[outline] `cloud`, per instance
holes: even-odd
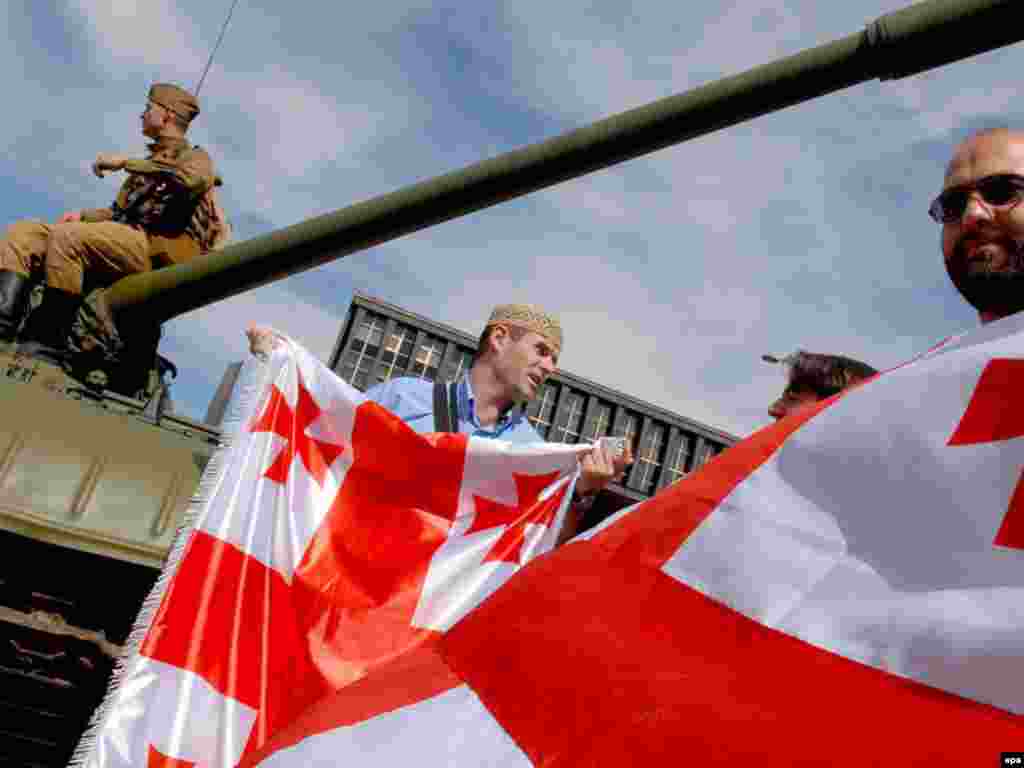
[[[924,213],[952,147],[968,130],[997,121],[1022,122],[1015,100],[1022,50],[1019,45],[901,81],[860,85],[370,249],[174,320],[166,328],[162,349],[182,370],[175,398],[200,416],[225,366],[244,353],[243,326],[256,318],[280,325],[327,356],[353,291],[363,291],[475,334],[495,302],[533,300],[561,313],[568,339],[563,364],[572,372],[739,434],[766,422],[766,407],[782,387],[782,373],[758,360],[763,352],[782,354],[798,347],[849,354],[886,368],[977,320],[949,286],[939,260],[936,228]],[[501,3],[407,2],[363,6],[357,15],[342,6],[241,2],[202,92],[203,112],[189,134],[212,153],[226,182],[223,198],[240,238],[261,234],[845,35],[905,3],[889,0],[831,4],[766,0],[672,4],[641,0],[628,6],[609,0]],[[0,15],[7,23],[0,58],[15,113],[0,123],[0,201],[7,221],[110,201],[120,179],[96,180],[87,168],[98,150],[142,151],[137,121],[146,87],[155,79],[195,83],[228,7],[197,0],[91,3],[80,0],[57,13],[48,5],[8,4]]]

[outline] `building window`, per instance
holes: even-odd
[[[343,360],[339,374],[341,378],[359,389],[365,389],[369,381],[370,368],[379,350],[383,335],[383,326],[379,318],[371,317],[365,320],[356,330]]]
[[[719,451],[716,451],[716,446],[710,442],[705,441],[702,450],[698,456],[694,468],[702,466],[714,456]]]
[[[378,317],[369,317],[363,321],[354,335],[353,347],[356,348],[359,343],[364,343],[379,347],[383,334],[383,325]]]
[[[600,402],[594,409],[591,418],[586,426],[584,434],[584,439],[593,442],[607,433],[609,427],[611,415],[611,407]]]
[[[546,438],[549,428],[550,430],[553,411],[556,403],[556,394],[555,387],[550,383],[545,383],[541,395],[536,401],[538,405],[536,414],[529,419],[541,436]]]
[[[668,462],[666,469],[669,474],[669,483],[673,483],[679,480],[687,474],[686,468],[691,452],[691,439],[689,435],[682,434],[677,448],[673,453]]]
[[[378,382],[386,381],[407,369],[414,342],[415,332],[410,328],[402,326],[397,326],[394,331],[387,337],[378,367],[376,377]]]
[[[664,428],[658,425],[651,425],[647,432],[642,436],[637,469],[637,480],[640,490],[649,492],[654,483],[660,463],[660,457],[664,436]]]
[[[411,372],[412,375],[424,379],[432,380],[436,378],[437,371],[443,352],[444,344],[437,340],[430,339],[423,342],[416,351],[414,362]]]
[[[558,417],[556,427],[556,436],[560,436],[562,442],[574,443],[578,441],[580,433],[580,425],[582,420],[584,399],[582,395],[577,393],[570,393],[567,397],[567,401],[564,410]]]
[[[370,375],[372,364],[372,360],[367,356],[360,361],[354,373],[352,384],[359,390],[364,391],[369,387],[370,381]]]

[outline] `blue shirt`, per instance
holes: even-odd
[[[419,433],[434,432],[433,399],[434,382],[409,376],[390,380],[374,386],[365,393],[368,399],[388,409]],[[457,385],[458,411],[458,431],[469,435],[518,443],[544,442],[527,419],[524,407],[517,406],[500,416],[498,422],[491,428],[482,427],[475,411],[475,400],[468,376],[464,376]]]

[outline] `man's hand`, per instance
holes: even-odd
[[[95,175],[101,178],[108,172],[123,170],[128,160],[126,156],[110,153],[100,153],[93,164],[92,169]]]
[[[269,357],[275,347],[284,342],[283,339],[277,332],[270,328],[253,324],[247,329],[246,334],[249,340],[250,349],[250,353],[257,357],[265,359]]]
[[[67,211],[57,221],[58,224],[80,222],[82,218],[81,211]]]
[[[592,450],[581,461],[581,475],[577,482],[576,487],[578,493],[585,496],[599,491],[606,487],[611,481],[621,479],[627,467],[633,463],[633,457],[631,447],[627,440],[622,456],[614,456],[607,441],[599,440]]]

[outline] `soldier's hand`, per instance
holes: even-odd
[[[110,153],[100,153],[93,164],[92,169],[95,175],[102,179],[107,172],[123,170],[127,162],[128,158],[122,155]]]
[[[250,353],[257,357],[264,359],[268,358],[274,348],[283,342],[283,338],[275,331],[269,327],[252,324],[245,332],[249,340]]]
[[[58,220],[58,224],[80,222],[82,218],[81,211],[67,211]]]

